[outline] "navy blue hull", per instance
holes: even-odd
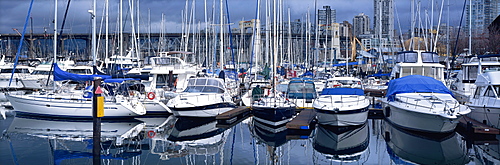
[[[281,121],[287,119],[291,119],[295,113],[295,108],[291,107],[277,108],[269,108],[253,107],[252,110],[254,116],[268,121],[275,122]]]

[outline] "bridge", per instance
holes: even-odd
[[[127,49],[130,49],[132,45],[138,45],[141,51],[143,57],[155,54],[160,51],[182,50],[194,52],[198,54],[216,54],[212,50],[219,51],[219,42],[219,34],[199,32],[201,33],[190,33],[188,36],[181,33],[142,33],[138,35],[131,33],[122,33],[123,37],[123,53],[125,54]],[[75,59],[90,59],[89,54],[91,46],[91,34],[87,33],[74,34],[66,34],[58,35],[58,54],[66,56],[70,56]],[[36,58],[51,57],[53,54],[53,34],[46,33],[26,34],[23,48],[21,54],[31,58]],[[311,40],[307,42],[305,34],[292,34],[289,41],[288,33],[283,33],[281,39],[281,49],[286,51],[284,47],[290,42],[294,50],[289,54],[305,54],[305,47],[311,48],[314,46],[315,38],[310,36]],[[251,49],[253,45],[251,33],[232,33],[232,46],[229,46],[229,38],[225,39],[226,48],[231,48],[242,51],[239,53],[247,54],[247,58],[251,53]],[[20,34],[12,33],[14,34],[0,34],[0,54],[3,54],[12,56],[16,54],[17,46],[21,37]],[[108,34],[109,54],[119,54],[119,33]],[[98,46],[98,57],[104,57],[105,34],[100,34],[96,37],[99,39]],[[323,36],[319,38],[320,45],[326,40],[331,41],[331,36]],[[348,42],[346,37],[340,37],[341,45],[347,45]],[[265,38],[266,34],[262,32],[261,39],[261,45],[265,45]],[[134,37],[138,38],[138,44],[134,44]]]

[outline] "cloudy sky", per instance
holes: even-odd
[[[186,6],[186,0],[123,0],[123,17],[126,21],[125,26],[125,31],[130,31],[130,12],[129,3],[133,3],[136,8],[139,1],[139,10],[134,9],[134,13],[139,12],[141,32],[147,32],[150,28],[152,32],[160,32],[160,26],[162,23],[162,15],[164,15],[164,24],[167,32],[180,32],[183,19],[182,14]],[[23,28],[30,4],[31,0],[0,0],[0,34],[12,33],[16,33],[13,28],[18,29],[21,33]],[[317,0],[317,8],[328,5],[337,12],[337,22],[347,21],[352,22],[352,18],[360,13],[364,13],[373,19],[373,0]],[[92,8],[92,0],[72,0],[68,12],[65,26],[64,33],[91,33],[91,20],[88,10]],[[46,30],[49,33],[53,33],[54,5],[54,0],[35,0],[31,14],[34,33],[42,33]],[[238,21],[245,20],[249,20],[255,17],[258,0],[228,0],[229,14],[234,27],[236,26]],[[283,5],[286,12],[289,7],[292,20],[300,19],[305,21],[308,11],[314,19],[315,0],[284,0]],[[215,6],[216,16],[217,20],[219,16],[219,0],[195,0],[193,8],[193,0],[187,0],[189,16],[192,10],[195,20],[205,26],[205,1],[207,2],[208,17],[212,17],[213,6]],[[458,26],[464,0],[445,0],[442,21],[446,23],[449,15],[450,25]],[[410,26],[410,8],[411,0],[395,0],[396,24],[400,21],[402,29],[406,31]],[[425,11],[427,11],[427,15],[431,16],[431,7],[434,3],[434,24],[437,24],[439,9],[443,0],[415,0],[415,2],[420,2],[421,18],[425,19]],[[119,6],[120,0],[109,0],[110,5],[109,10],[110,31],[117,31],[117,25]],[[58,27],[60,29],[68,0],[58,0]],[[99,27],[104,14],[104,0],[98,0],[96,12]],[[261,10],[264,12],[266,0],[261,0]],[[448,3],[450,12],[448,12]],[[398,26],[394,27],[399,30]],[[137,17],[136,13],[133,17]],[[27,31],[29,32],[29,25]]]

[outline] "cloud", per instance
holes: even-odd
[[[149,30],[150,25],[152,33],[159,32],[163,13],[167,32],[179,32],[186,17],[186,0],[139,0],[139,15],[140,22],[137,22],[137,14],[134,15],[134,23],[140,25],[143,32]],[[30,0],[18,0],[14,1],[0,0],[0,34],[9,33],[16,33],[11,29],[16,27],[20,32],[24,26]],[[352,22],[352,18],[360,13],[364,13],[373,19],[373,0],[316,0],[316,8],[320,9],[324,6],[328,5],[337,12],[337,22],[347,21]],[[64,31],[70,33],[90,33],[91,23],[90,15],[87,11],[92,8],[92,0],[79,0],[77,1],[72,1],[69,8]],[[52,33],[54,14],[54,0],[36,0],[31,15],[33,23],[34,33],[42,33],[46,30]],[[207,16],[208,20],[216,19],[211,23],[216,24],[219,22],[219,0],[195,0],[197,1],[188,0],[187,6],[187,19],[194,15],[193,22],[205,24],[205,8],[207,11]],[[257,0],[228,0],[228,5],[231,22],[237,25],[238,21],[254,19],[257,5]],[[283,0],[284,21],[288,20],[288,8],[290,9],[291,20],[302,19],[304,22],[308,11],[311,18],[314,18],[315,0]],[[447,21],[447,14],[450,15],[450,25],[459,25],[460,16],[462,9],[463,1],[458,1],[446,0],[444,13],[442,22]],[[404,30],[410,27],[410,1],[401,1],[395,0],[395,7]],[[110,4],[109,11],[109,25],[110,31],[118,31],[119,0],[109,0]],[[123,23],[125,31],[131,31],[131,14],[128,0],[123,0]],[[442,0],[421,0],[420,5],[421,11],[430,10],[430,2],[434,2],[435,6],[434,11],[434,17],[437,18]],[[103,26],[104,22],[104,0],[98,0],[96,10],[98,26]],[[62,23],[67,1],[58,0],[58,28],[60,28]],[[265,14],[266,0],[260,0],[261,21],[265,24]],[[449,3],[450,13],[446,11]],[[132,0],[135,4],[138,0]],[[437,19],[433,22],[437,25]],[[226,17],[226,11],[223,16]],[[206,1],[206,9],[204,3]],[[138,12],[134,9],[134,13]]]

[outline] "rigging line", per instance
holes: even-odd
[[[256,17],[256,19],[253,25],[254,27],[252,29],[253,36],[252,41],[252,51],[250,59],[249,71],[248,74],[251,75],[252,68],[253,64],[253,60],[255,53],[255,41],[257,37],[256,35],[260,35],[261,34],[256,34],[257,29],[255,28],[261,28],[256,26],[258,21],[260,22],[259,14],[260,0],[257,0],[256,13],[255,19]],[[252,79],[252,77],[250,80],[251,83]],[[259,48],[260,50],[260,46],[259,44]],[[243,76],[245,76],[244,74]]]
[[[60,33],[59,35],[62,35],[64,29],[65,23],[67,17],[67,13],[68,13],[71,0],[68,0],[68,1],[65,12],[62,23]]]
[[[463,7],[460,21],[458,30],[456,39],[455,43],[455,47],[453,52],[452,53],[452,59],[451,66],[454,67],[454,64],[456,59],[456,55],[458,47],[458,42],[461,29],[464,15],[465,9],[466,4],[467,0],[464,0],[464,4]]]
[[[232,142],[231,149],[230,164],[232,165],[233,163],[233,157],[234,153],[233,155],[234,150],[235,140],[236,140],[235,137],[236,133],[236,129],[234,129],[233,134]]]
[[[18,49],[16,53],[16,56],[13,69],[11,75],[8,86],[10,86],[13,78],[13,76],[15,72],[18,60],[22,47],[25,35],[27,24],[28,24],[31,13],[31,11],[33,4],[34,0],[31,0],[30,6],[26,17],[25,22],[23,29],[22,36],[21,34],[21,39],[19,41],[19,45]]]
[[[228,5],[228,1],[226,0],[226,6],[225,4],[226,8],[227,20],[229,31],[228,29],[229,33],[229,37],[230,41],[229,42],[231,53],[233,65],[233,68],[236,69],[236,63],[234,55],[233,46],[232,36],[230,20],[229,10]],[[238,76],[234,76],[236,81],[238,81]],[[223,67],[222,65],[221,67]]]

